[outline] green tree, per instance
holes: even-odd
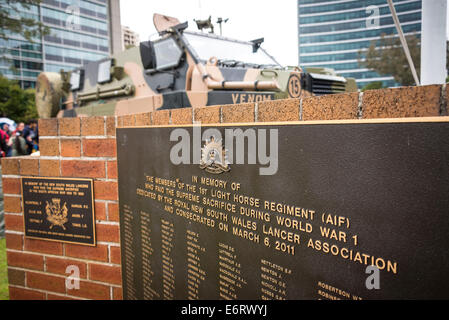
[[[360,90],[363,92],[367,90],[371,90],[384,88],[383,87],[383,82],[379,81],[374,82],[370,83],[369,84],[365,86]]]
[[[405,86],[412,85],[416,85],[406,57],[401,44],[399,37],[395,36],[387,36],[383,33],[380,40],[373,40],[366,52],[359,51],[358,58],[358,62],[360,66],[373,70],[384,76],[390,75],[394,77],[395,81]],[[413,35],[411,35],[406,37],[410,53],[419,77],[420,67],[420,39]]]
[[[29,120],[39,118],[35,102],[35,90],[31,89],[23,90],[16,81],[10,80],[0,75],[0,115],[3,117],[7,117],[17,122],[26,122]]]
[[[49,28],[43,25],[40,21],[36,20],[32,17],[27,17],[19,13],[22,11],[29,11],[32,5],[39,5],[43,0],[0,0],[0,38],[7,39],[10,33],[22,35],[29,41],[38,36],[49,34]]]

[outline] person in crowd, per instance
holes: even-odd
[[[17,131],[16,129],[16,132],[10,140],[10,143],[12,151],[11,153],[12,157],[21,156],[29,155],[27,146],[27,142],[23,135],[23,131]]]
[[[3,125],[1,129],[0,127],[0,157],[6,157],[8,153],[9,146],[8,145],[10,138],[8,134],[8,133],[3,130],[4,126]]]
[[[2,127],[1,129],[7,133],[10,138],[12,134],[12,131],[10,129],[10,125],[8,123],[4,123],[3,122]]]
[[[6,140],[6,152],[5,150],[6,155],[4,156],[9,157],[11,157],[11,154],[12,150],[10,145],[10,141],[9,141],[13,133],[12,132],[10,129],[10,128],[9,124],[5,123],[1,126],[0,130],[1,128],[6,134],[7,135]]]
[[[16,127],[16,128],[11,135],[11,137],[16,135],[17,132],[23,132],[25,128],[25,124],[22,122],[20,122]]]
[[[32,154],[34,152],[38,151],[38,124],[36,120],[30,120],[23,130],[23,137],[25,138],[28,150],[28,154]]]

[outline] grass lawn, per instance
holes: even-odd
[[[9,300],[8,283],[7,271],[6,254],[6,240],[4,239],[0,239],[0,300]]]

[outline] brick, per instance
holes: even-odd
[[[4,211],[10,213],[20,213],[22,212],[21,197],[14,197],[4,196]]]
[[[81,118],[81,135],[84,136],[101,136],[105,135],[105,122],[104,117],[83,117],[85,118]]]
[[[22,251],[23,249],[23,235],[17,234],[6,233],[5,235],[6,241],[6,247],[9,249]]]
[[[84,157],[116,157],[116,139],[83,139],[82,143],[83,153]]]
[[[170,121],[170,110],[159,110],[161,111],[157,111],[153,112],[153,120],[152,124],[155,125],[169,125]]]
[[[61,277],[51,276],[53,275],[42,274],[31,272],[27,272],[26,279],[27,287],[48,291],[54,292],[65,293],[66,290],[65,285],[65,279]]]
[[[357,119],[358,117],[359,94],[355,92],[356,93],[327,95],[307,98],[303,99],[303,113],[302,120],[306,121],[317,120],[334,120]]]
[[[1,160],[2,170],[2,174],[5,175],[18,175],[19,173],[19,158],[2,158]]]
[[[440,110],[441,86],[437,85],[430,85],[426,86],[421,86],[405,87],[364,91],[362,109],[364,119],[381,118],[393,118],[416,117],[425,117],[440,116]]]
[[[119,226],[117,225],[97,224],[96,227],[96,238],[98,242],[112,242],[119,243],[120,239],[119,238]]]
[[[108,260],[108,247],[105,245],[98,245],[95,247],[90,247],[72,244],[65,244],[65,256],[69,257],[85,259],[107,262]]]
[[[61,176],[60,169],[60,160],[43,160],[41,159],[39,163],[40,176],[47,177],[57,177]]]
[[[62,176],[67,177],[74,177],[95,178],[106,178],[106,173],[105,162],[103,161],[68,160],[63,160],[61,163],[61,170]]]
[[[55,301],[72,300],[81,300],[75,298],[64,296],[53,294],[48,293],[47,296],[47,300],[51,301]]]
[[[62,243],[55,242],[35,239],[25,238],[25,251],[39,253],[43,253],[55,255],[62,255],[63,253],[63,247]]]
[[[58,136],[58,120],[57,118],[54,118],[50,119],[41,119],[38,121],[39,131],[39,135],[42,137],[46,136],[50,136],[54,137]]]
[[[46,265],[46,272],[51,273],[58,274],[66,276],[70,276],[66,271],[68,266],[77,266],[80,272],[79,277],[86,280],[87,274],[87,263],[69,259],[65,258],[46,257],[45,263]]]
[[[448,116],[449,112],[449,86],[446,82],[445,95],[446,105],[442,104],[441,109],[441,116]]]
[[[80,285],[79,289],[67,290],[67,294],[73,296],[79,297],[96,300],[110,300],[110,287],[108,286],[90,282],[86,281],[80,281]]]
[[[37,158],[32,159],[28,158],[30,159],[20,159],[20,174],[23,175],[38,176],[39,174],[39,159]]]
[[[58,126],[59,124],[59,135],[62,136],[80,136],[81,131],[80,118],[59,118],[58,121],[59,121]]]
[[[39,148],[41,156],[59,156],[60,152],[59,145],[59,139],[40,139],[39,142]]]
[[[245,103],[247,104],[231,105],[222,106],[223,123],[249,123],[255,121],[255,104],[251,103]]]
[[[6,229],[6,230],[13,231],[17,231],[22,232],[24,231],[24,227],[23,223],[24,223],[23,219],[23,215],[14,215],[6,214],[5,212],[4,218]]]
[[[13,268],[8,268],[8,283],[11,285],[25,286],[25,272],[21,270],[11,269]]]
[[[7,251],[7,258],[8,266],[24,268],[26,269],[39,270],[44,271],[44,259],[42,255],[35,254],[31,254],[20,252],[13,252]]]
[[[3,195],[4,194],[21,194],[21,180],[17,178],[2,178]]]
[[[13,287],[9,286],[9,299],[12,300],[45,300],[45,294],[41,292],[36,291],[27,289]]]
[[[176,125],[191,124],[192,124],[193,115],[192,114],[192,108],[181,108],[179,109],[173,109],[171,110],[171,114],[172,124]]]
[[[116,264],[121,264],[121,252],[120,247],[111,246],[110,249],[110,261],[108,262]]]
[[[136,114],[135,116],[134,125],[137,126],[150,126],[151,124],[151,113],[144,113],[140,114]]]
[[[122,126],[125,127],[134,127],[135,125],[135,116],[133,115],[126,115],[122,117]]]
[[[94,195],[95,199],[102,200],[112,200],[117,201],[118,199],[118,186],[117,182],[116,182],[94,181]]]
[[[62,139],[61,142],[61,156],[64,157],[72,157],[76,158],[81,157],[81,140],[79,139]]]
[[[119,208],[118,203],[108,203],[107,208],[108,216],[108,220],[118,222],[119,220]]]
[[[110,179],[116,179],[118,178],[118,174],[117,161],[108,161],[107,164],[107,178]]]
[[[105,221],[107,220],[106,207],[106,206],[105,202],[101,202],[95,201],[94,208],[95,206],[95,218],[96,220]]]
[[[123,300],[123,298],[122,287],[113,287],[113,300]]]
[[[116,128],[123,128],[124,126],[124,117],[126,116],[117,116],[117,119]]]
[[[89,279],[102,282],[113,284],[121,285],[122,281],[120,267],[118,266],[112,266],[97,264],[89,264]]]
[[[199,108],[195,108],[194,111],[194,118],[195,122],[200,122],[204,124],[208,124],[221,123],[220,119],[221,107],[219,106],[211,106],[209,107]]]
[[[106,117],[106,135],[109,136],[116,136],[116,117],[114,116],[109,116],[111,117]]]
[[[258,113],[257,118],[259,122],[278,122],[295,121],[299,121],[300,99],[286,99],[282,100],[266,101],[258,103]]]

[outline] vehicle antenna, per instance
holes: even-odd
[[[230,18],[224,19],[220,17],[219,17],[216,23],[218,23],[220,27],[220,34],[222,37],[222,25],[223,23],[227,23],[229,19]]]

